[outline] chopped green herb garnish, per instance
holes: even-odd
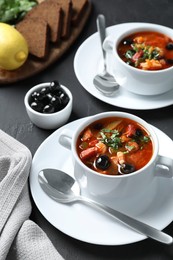
[[[125,57],[128,59],[132,59],[132,58],[135,53],[135,51],[133,50],[129,50],[125,53]]]
[[[118,130],[102,129],[100,132],[100,134],[102,138],[100,141],[107,145],[109,147],[111,147],[116,150],[121,146],[121,140],[119,136],[119,132]]]
[[[153,59],[158,60],[160,57],[160,50],[159,48],[146,45],[142,44],[131,44],[132,49],[126,51],[125,56],[128,60],[128,62],[131,61],[133,62],[135,67],[138,67],[141,62],[146,62],[144,61],[148,59],[151,60]],[[134,60],[134,55],[136,56]]]
[[[147,143],[150,142],[150,137],[148,136],[144,136],[143,138],[143,142]],[[142,140],[141,139],[141,141],[142,141]]]
[[[0,0],[0,22],[3,22],[12,24],[20,20],[26,13],[27,12],[33,8],[37,3],[35,0]]]
[[[125,148],[129,151],[133,151],[135,147],[130,145],[125,145]]]

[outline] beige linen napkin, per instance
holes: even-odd
[[[28,177],[32,159],[30,151],[22,144],[7,134],[0,130],[0,260],[8,260],[9,258],[14,260],[31,260],[35,259],[42,260],[61,260],[63,259],[56,250],[44,231],[29,219],[31,212],[31,204],[28,189]],[[10,258],[11,254],[13,258]]]

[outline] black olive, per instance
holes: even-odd
[[[123,40],[123,45],[131,45],[133,42],[133,40],[129,38]]]
[[[60,98],[56,96],[53,96],[50,102],[50,103],[54,108],[56,112],[61,110],[62,108],[62,102]]]
[[[47,95],[41,95],[43,96],[39,97],[39,101],[42,102],[43,105],[45,105],[49,103],[49,97],[48,99]]]
[[[58,81],[52,81],[50,84],[50,89],[51,93],[56,94],[58,94],[59,90],[61,89],[60,85]]]
[[[51,113],[55,112],[54,107],[50,104],[46,105],[43,109],[43,113]]]
[[[173,50],[173,43],[171,42],[167,44],[166,47],[167,50]]]
[[[173,59],[168,59],[165,61],[169,64],[173,65]]]
[[[97,130],[99,130],[103,129],[103,124],[101,123],[98,123],[94,124],[93,128]]]
[[[123,174],[128,174],[134,172],[135,171],[135,167],[134,166],[130,164],[125,163],[120,165],[120,170],[122,174],[125,173]]]
[[[55,80],[56,81],[52,81],[50,84],[50,88],[52,89],[61,87],[60,86],[60,83],[59,82]]]
[[[46,94],[47,97],[50,102],[52,98],[53,97],[52,92],[51,94],[50,92]]]
[[[35,101],[39,101],[42,102],[45,97],[45,96],[44,92],[39,91],[41,92],[36,91],[38,92],[34,91],[36,92],[32,93],[31,98],[31,100]]]
[[[111,164],[108,156],[106,155],[100,155],[96,160],[96,167],[102,170],[107,170],[105,169],[109,168],[110,164]]]
[[[64,92],[60,95],[61,102],[62,100],[63,107],[64,107],[68,104],[69,100],[69,99],[68,95]]]
[[[41,94],[47,94],[49,92],[49,88],[47,87],[43,87],[40,91]]]
[[[45,94],[44,93],[43,91],[41,94],[41,92],[37,94],[37,101],[41,102],[45,104],[47,102],[47,98]]]
[[[136,129],[135,135],[138,137],[142,137],[143,135],[143,133],[141,129]]]
[[[31,95],[31,100],[36,101],[37,101],[39,93],[36,91],[34,91]]]
[[[30,106],[31,106],[32,109],[38,112],[42,112],[43,108],[43,107],[42,103],[38,102],[32,102]]]

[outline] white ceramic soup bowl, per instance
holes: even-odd
[[[153,181],[159,175],[168,177],[172,177],[172,170],[173,160],[169,158],[159,155],[159,142],[154,130],[149,124],[142,119],[134,115],[128,113],[120,112],[105,112],[89,117],[83,122],[79,124],[75,132],[73,132],[67,128],[63,130],[60,134],[59,139],[59,143],[65,147],[71,150],[74,166],[74,175],[80,186],[82,194],[113,207],[116,200],[122,201],[128,200],[135,197],[139,197],[140,194],[147,189],[147,188]],[[89,168],[83,163],[79,157],[77,152],[76,145],[78,137],[82,131],[86,127],[90,124],[102,118],[106,118],[108,117],[115,117],[128,118],[135,121],[144,127],[149,134],[153,145],[153,154],[151,159],[144,167],[139,170],[129,174],[119,175],[109,175],[101,174]]]
[[[106,38],[103,44],[104,49],[111,54],[112,66],[112,72],[117,81],[121,86],[127,90],[136,94],[143,95],[155,95],[162,94],[172,89],[173,89],[173,67],[168,68],[161,70],[150,71],[144,70],[139,69],[131,66],[124,62],[120,57],[117,51],[117,48],[120,42],[125,38],[134,33],[139,32],[147,31],[158,32],[167,36],[173,40],[173,29],[169,28],[159,25],[147,23],[137,23],[137,25],[133,28],[126,31],[119,32],[117,33],[113,33]]]

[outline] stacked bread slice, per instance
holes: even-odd
[[[50,47],[50,42],[57,45],[61,45],[61,41],[68,40],[71,34],[72,26],[77,26],[77,25],[81,18],[81,16],[88,4],[88,0],[41,0],[40,3],[27,13],[23,20],[16,25],[16,29],[23,35],[28,43],[29,49],[30,54],[40,59],[46,58]]]
[[[88,1],[86,0],[72,0],[73,8],[72,23],[73,25],[77,26],[79,24],[80,20],[86,9],[88,4]]]
[[[17,30],[23,35],[27,42],[28,43],[29,53],[38,58],[44,58],[48,55],[49,47],[49,39],[50,31],[48,25],[48,24],[44,19],[40,18],[33,18],[29,19],[25,19],[16,26]]]

